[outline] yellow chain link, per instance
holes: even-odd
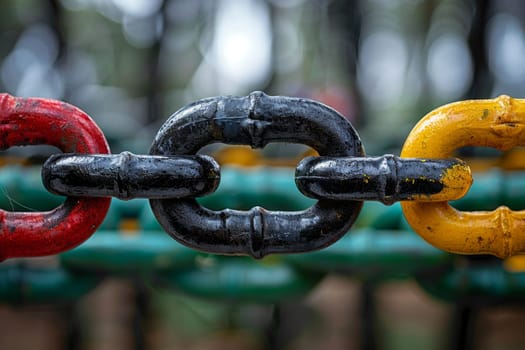
[[[478,146],[491,147],[505,151],[517,146],[525,146],[525,100],[511,98],[507,96],[501,96],[495,99],[463,101],[443,106],[429,113],[413,128],[403,147],[401,157],[449,158],[455,149],[465,146]],[[451,252],[465,254],[492,254],[502,258],[525,252],[525,211],[515,212],[504,206],[490,212],[462,212],[451,207],[446,201],[441,202],[403,202],[402,207],[407,221],[423,238],[436,247]],[[472,180],[451,174],[452,180],[462,182],[466,189],[470,186]]]

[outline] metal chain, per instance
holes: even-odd
[[[347,119],[332,109],[318,102],[306,99],[266,95],[260,91],[245,97],[216,97],[195,102],[177,111],[160,129],[154,140],[148,155],[134,155],[128,152],[110,156],[103,134],[87,115],[74,107],[61,102],[42,99],[23,99],[0,94],[0,147],[4,149],[14,145],[47,144],[58,146],[66,153],[50,157],[41,169],[44,186],[51,192],[69,196],[64,204],[49,212],[23,213],[1,212],[3,232],[0,239],[0,258],[47,255],[70,249],[89,237],[97,228],[108,209],[110,195],[123,199],[148,198],[155,216],[164,230],[178,241],[192,248],[209,253],[244,255],[261,258],[268,254],[308,252],[325,248],[341,239],[357,219],[364,200],[376,200],[388,204],[401,200],[408,221],[426,240],[445,250],[463,253],[489,253],[502,257],[525,251],[525,236],[518,234],[524,224],[523,212],[512,212],[504,206],[493,213],[457,213],[446,202],[460,198],[469,190],[472,180],[470,168],[461,160],[449,158],[456,147],[477,144],[506,149],[523,144],[522,122],[525,118],[525,102],[504,96],[493,100],[467,101],[441,107],[421,120],[407,139],[400,158],[392,155],[366,158],[359,136]],[[289,212],[267,210],[257,206],[247,211],[228,209],[215,211],[201,206],[195,198],[216,191],[220,177],[219,166],[211,157],[195,155],[203,147],[212,142],[249,145],[257,149],[271,142],[289,142],[306,144],[317,150],[320,156],[303,159],[296,168],[295,181],[301,192],[318,200],[308,209]],[[447,132],[448,138],[438,136]]]
[[[257,258],[273,253],[294,253],[316,250],[334,243],[346,233],[358,216],[363,200],[378,200],[388,204],[401,200],[452,200],[461,197],[466,191],[471,180],[469,168],[460,160],[401,159],[390,155],[377,158],[366,158],[358,134],[347,120],[333,109],[314,101],[297,98],[268,96],[260,92],[255,92],[246,97],[219,97],[197,101],[178,111],[161,127],[151,147],[150,156],[136,156],[126,153],[120,155],[104,156],[55,155],[44,164],[42,174],[44,185],[53,193],[71,196],[113,196],[123,199],[138,197],[149,198],[154,213],[166,232],[185,245],[199,250],[213,253],[250,255]],[[320,200],[308,209],[296,212],[272,212],[256,206],[247,212],[229,209],[215,211],[204,208],[193,199],[215,190],[220,176],[217,164],[211,159],[194,155],[201,147],[213,142],[250,145],[255,148],[263,147],[270,142],[293,142],[306,144],[317,150],[322,157],[304,159],[297,168],[295,178],[300,191]]]
[[[324,156],[363,156],[364,152],[359,137],[348,121],[335,111],[317,102],[303,99],[286,97],[270,97],[258,91],[246,97],[220,97],[198,101],[176,112],[160,129],[151,147],[150,153],[154,155],[168,155],[193,154],[206,145],[213,142],[222,142],[228,144],[244,144],[259,149],[270,142],[291,142],[308,144]],[[294,212],[275,212],[256,207],[244,212],[227,209],[213,212],[202,207],[193,199],[173,200],[150,199],[150,204],[155,215],[165,230],[179,242],[199,250],[213,253],[250,255],[258,259],[270,253],[297,253],[323,248],[333,243],[346,233],[359,214],[363,202],[322,199],[306,210]],[[330,144],[322,143],[327,139],[331,140]]]

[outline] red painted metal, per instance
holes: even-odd
[[[45,144],[55,146],[67,153],[87,153],[108,154],[110,150],[103,133],[89,116],[78,108],[60,101],[37,98],[19,98],[0,93],[0,149],[4,150],[12,146]],[[12,212],[0,210],[0,260],[16,257],[30,257],[56,254],[75,247],[91,236],[104,218],[110,205],[110,198],[73,198],[68,197],[62,205],[48,212]]]

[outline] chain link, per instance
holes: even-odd
[[[178,111],[162,126],[153,143],[150,152],[154,155],[167,155],[192,154],[211,142],[222,142],[228,144],[245,144],[259,149],[270,142],[293,142],[306,144],[314,148],[322,155],[337,156],[364,156],[359,137],[348,121],[335,111],[319,103],[309,100],[285,97],[272,97],[256,91],[246,97],[219,97],[196,102]],[[271,253],[295,253],[319,249],[333,243],[347,231],[355,220],[363,202],[322,199],[305,211],[291,212],[272,212],[257,206],[245,212],[229,209],[214,211],[203,208],[194,199],[172,200],[151,199],[150,202],[154,213],[164,229],[181,243],[205,252],[228,254],[246,254],[259,258]],[[331,139],[329,146],[321,141]]]
[[[136,198],[171,198],[198,197],[215,191],[220,180],[219,165],[209,156],[184,156],[174,157],[152,156],[138,156],[128,152],[124,152],[118,155],[80,155],[63,154],[51,156],[44,164],[42,170],[42,180],[47,189],[54,194],[69,196],[114,197],[124,200],[128,200]]]
[[[89,116],[75,107],[62,102],[35,98],[16,98],[6,94],[0,94],[0,149],[4,150],[12,146],[45,144],[56,146],[64,152],[91,153],[109,153],[109,147],[101,131]],[[73,248],[91,236],[103,220],[109,207],[110,198],[76,198],[68,197],[65,202],[53,210],[46,212],[12,212],[0,210],[0,261],[8,258],[41,256],[55,254]]]
[[[298,187],[302,193],[313,198],[345,200],[376,200],[388,205],[401,200],[436,201],[443,200],[454,200],[462,197],[468,189],[461,180],[471,178],[470,170],[463,161],[456,159],[418,159],[400,158],[393,155],[385,155],[380,157],[355,158],[331,157],[309,157],[302,160],[297,168],[295,178]]]
[[[401,157],[423,157],[436,158],[449,157],[455,149],[465,146],[482,146],[506,150],[525,144],[524,124],[525,120],[525,100],[513,99],[507,96],[501,96],[496,99],[465,101],[440,107],[425,116],[414,128],[406,140],[401,153]],[[504,258],[525,251],[525,211],[512,212],[507,206],[502,206],[491,212],[458,212],[445,201],[434,203],[410,202],[402,203],[403,209],[409,223],[422,237],[433,245],[450,252],[465,254],[491,254]]]

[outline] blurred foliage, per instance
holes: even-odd
[[[508,0],[431,0],[362,1],[246,0],[128,0],[5,0],[2,4],[0,27],[0,89],[19,96],[41,96],[65,100],[86,110],[102,127],[115,151],[125,149],[144,153],[158,127],[173,111],[198,98],[228,94],[244,95],[253,90],[264,90],[268,93],[312,97],[333,106],[358,126],[370,154],[399,150],[406,134],[418,119],[438,105],[465,98],[488,98],[503,93],[519,96],[525,83],[525,66],[520,63],[525,51],[525,33],[522,19],[525,12],[525,3]]]

